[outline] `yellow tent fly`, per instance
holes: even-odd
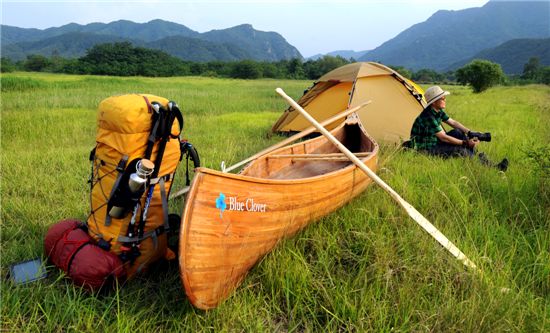
[[[320,122],[348,108],[354,107],[366,101],[371,100],[371,104],[361,109],[358,114],[364,127],[376,141],[388,143],[399,143],[409,138],[410,131],[413,121],[424,108],[423,91],[418,85],[391,69],[381,64],[372,62],[359,62],[346,65],[333,70],[319,78],[311,88],[307,90],[298,102],[309,113]],[[273,126],[272,131],[277,132],[294,132],[303,130],[309,126],[309,122],[301,116],[299,112],[289,107]],[[343,119],[326,126],[329,129],[335,128]]]

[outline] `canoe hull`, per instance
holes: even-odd
[[[265,179],[236,174],[228,174],[205,168],[198,168],[190,191],[182,220],[182,227],[180,237],[180,275],[188,297],[193,305],[202,309],[209,309],[215,307],[230,294],[241,282],[251,268],[281,240],[290,237],[312,222],[334,211],[362,192],[373,181],[351,163],[342,169],[314,177],[299,179]],[[376,170],[377,156],[374,154],[362,160],[370,169]]]

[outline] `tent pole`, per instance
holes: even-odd
[[[352,102],[353,96],[354,98],[355,89],[357,81],[357,78],[355,78],[353,82],[351,91],[350,92],[350,96],[348,100],[348,106],[347,104],[348,108],[349,108]]]
[[[401,205],[412,219],[416,222],[455,257],[467,266],[477,270],[476,265],[471,261],[449,240],[419,212],[388,185],[363,163],[328,131],[312,117],[298,104],[284,92],[281,88],[277,88],[276,92],[280,95],[293,107],[297,110],[341,151],[355,164],[375,182],[387,192],[389,193],[391,197]]]

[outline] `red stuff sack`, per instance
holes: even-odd
[[[104,287],[108,288],[112,287],[116,280],[122,281],[125,277],[125,272],[122,262],[119,257],[112,253],[104,250],[95,244],[95,240],[89,236],[85,228],[84,224],[77,220],[69,220],[61,221],[50,227],[45,237],[45,252],[51,262],[57,267],[63,270],[73,281],[77,285],[85,288],[91,291],[96,291]]]

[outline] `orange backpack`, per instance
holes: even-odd
[[[167,248],[168,216],[168,199],[176,169],[185,151],[185,142],[179,140],[183,127],[183,118],[177,104],[162,97],[144,94],[133,94],[110,97],[100,103],[97,118],[97,128],[96,147],[89,156],[92,162],[91,189],[91,210],[87,220],[88,233],[97,241],[99,246],[119,256],[124,263],[127,277],[147,269],[148,265],[164,257],[169,258],[175,255]],[[147,179],[135,193],[129,185],[135,174],[139,174]],[[136,170],[145,165],[152,169],[140,173]]]

